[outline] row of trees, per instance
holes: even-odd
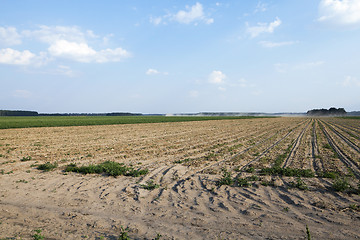
[[[39,114],[39,113],[35,111],[9,110],[0,110],[0,116],[140,116],[143,114],[139,113],[130,113],[122,112],[104,113],[51,113]]]
[[[307,115],[312,116],[343,116],[347,114],[347,113],[344,108],[335,108],[333,107],[329,109],[317,109],[309,110],[307,113]]]

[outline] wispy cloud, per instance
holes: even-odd
[[[277,16],[276,18],[273,22],[267,23],[259,23],[255,26],[249,26],[248,22],[247,24],[246,22],[247,28],[247,33],[250,34],[251,38],[254,38],[264,33],[273,33],[276,28],[280,26],[282,22],[281,21]]]
[[[225,82],[226,76],[225,74],[220,71],[215,70],[211,72],[208,78],[208,81],[213,84],[223,84]]]
[[[21,35],[18,33],[16,28],[14,27],[0,27],[0,45],[9,46],[17,45],[21,44]]]
[[[254,13],[263,12],[267,11],[267,4],[266,4],[262,2],[258,2],[258,3],[254,11]]]
[[[211,24],[215,21],[213,20],[215,19],[207,17],[204,11],[203,6],[201,3],[198,2],[192,6],[185,6],[185,10],[180,10],[176,13],[173,13],[167,14],[163,16],[154,17],[150,17],[150,22],[155,25],[158,25],[162,23],[165,24],[169,21],[174,21],[183,24],[192,24],[197,25],[200,23]]]
[[[348,87],[360,87],[360,79],[359,81],[356,77],[350,76],[346,76],[344,80],[343,80],[341,84],[343,85],[341,86]]]
[[[45,43],[48,46],[47,49],[39,53],[35,53],[30,50],[26,50],[20,51],[15,49],[9,48],[0,49],[0,63],[6,64],[23,65],[39,65],[44,64],[48,61],[60,58],[85,63],[96,63],[117,62],[122,60],[131,56],[131,54],[126,50],[120,47],[116,48],[98,49],[97,51],[94,46],[90,46],[90,42],[94,44],[92,40],[100,38],[91,30],[82,31],[78,26],[50,26],[42,25],[34,30],[23,30],[20,35],[16,29],[11,27],[5,28],[0,28],[0,42],[9,46],[13,43],[19,44],[23,43],[20,40],[34,39],[41,43]],[[101,38],[103,43],[107,41],[111,34]]]
[[[321,0],[319,7],[319,13],[320,17],[318,19],[319,21],[332,23],[338,25],[351,25],[360,24],[360,0]]]
[[[268,48],[272,48],[286,46],[293,45],[299,42],[294,41],[290,41],[276,42],[264,41],[260,41],[259,44],[263,47]]]
[[[150,68],[146,71],[146,75],[168,75],[168,72],[161,72],[155,69]]]
[[[282,63],[278,63],[274,64],[274,67],[276,71],[280,73],[284,73],[289,71],[300,70],[306,70],[311,69],[322,66],[325,62],[323,61],[315,61],[313,62],[308,62],[293,64]]]
[[[15,90],[12,94],[13,97],[18,98],[26,98],[24,99],[32,97],[33,95],[30,91],[21,89],[17,90]]]

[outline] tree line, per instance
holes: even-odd
[[[307,115],[312,116],[343,116],[347,114],[347,113],[344,108],[336,108],[332,107],[329,109],[314,109],[307,111]]]

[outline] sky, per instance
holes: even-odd
[[[115,112],[152,113],[238,112],[303,112],[315,108],[343,107],[348,111],[360,110],[360,0],[226,0],[222,1],[154,0],[107,0],[103,1],[83,0],[72,1],[24,0],[0,0],[0,109],[15,110],[31,110],[43,113],[92,113]]]

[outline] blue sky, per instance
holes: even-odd
[[[339,0],[205,1],[179,1],[171,0],[143,1],[137,0],[109,1],[47,1],[43,0],[25,1],[0,0],[0,109],[33,110],[40,112],[122,112],[167,113],[212,111],[261,112],[302,112],[314,108],[344,107],[347,111],[360,110],[360,0]]]

